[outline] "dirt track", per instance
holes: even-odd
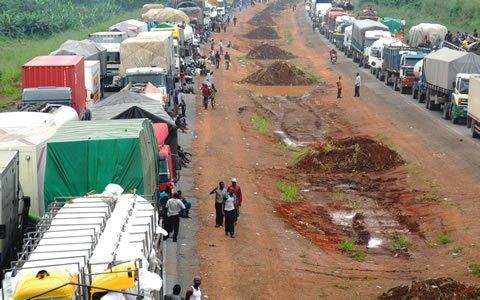
[[[357,69],[346,59],[340,58],[339,63],[332,67],[327,60],[329,48],[317,33],[313,34],[301,8],[295,14],[290,10],[283,11],[280,18],[275,18],[280,37],[285,37],[287,28],[295,40],[282,48],[298,56],[295,62],[312,67],[326,82],[333,82],[338,74],[344,75],[344,98],[337,102],[333,86],[309,87],[255,87],[237,83],[258,68],[255,61],[237,59],[247,53],[253,43],[242,36],[254,28],[245,23],[266,6],[258,5],[237,14],[240,25],[214,37],[225,41],[232,40],[240,51],[231,50],[233,64],[230,71],[214,70],[219,108],[205,112],[198,101],[198,117],[194,167],[198,192],[195,196],[201,200],[199,248],[204,292],[212,299],[292,299],[301,295],[302,299],[369,297],[377,296],[391,287],[433,277],[448,276],[463,282],[479,283],[466,267],[472,262],[480,262],[476,244],[480,231],[478,223],[479,189],[476,182],[480,177],[478,144],[460,135],[458,129],[452,129],[413,105],[405,104],[403,97],[383,87],[363,71],[364,86],[361,99],[355,100],[348,85]],[[342,226],[321,218],[326,223],[320,228],[332,230],[312,236],[300,228],[292,227],[278,215],[296,210],[310,213],[316,211],[311,205],[335,205],[332,189],[338,186],[345,175],[325,178],[292,173],[286,166],[291,160],[291,154],[281,148],[273,136],[259,134],[251,128],[250,117],[256,111],[269,116],[276,128],[288,134],[290,138],[309,143],[322,140],[326,135],[341,138],[353,135],[368,135],[389,145],[400,153],[408,164],[383,174],[347,178],[360,186],[371,186],[375,193],[355,193],[364,200],[364,210],[378,211],[376,218],[397,218],[395,211],[410,218],[405,224],[395,223],[393,228],[407,230],[412,243],[408,258],[396,257],[387,251],[367,250],[366,262],[358,262],[337,250],[339,241],[352,234]],[[244,192],[244,202],[235,240],[225,237],[222,229],[214,228],[213,201],[207,192],[221,180],[227,181],[236,176]],[[303,184],[302,203],[277,211],[281,196],[275,187],[277,181],[296,181]],[[450,245],[438,245],[438,235],[445,231],[453,241]],[[454,247],[463,247],[461,255],[453,256],[448,251]],[[408,226],[412,218],[419,223],[419,233]],[[386,208],[379,204],[381,199],[395,200]],[[446,127],[444,135],[438,131]],[[325,212],[319,211],[316,218]]]

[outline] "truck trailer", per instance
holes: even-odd
[[[470,77],[469,86],[468,96],[467,121],[467,127],[471,127],[472,138],[480,138],[480,75],[475,75]]]
[[[367,35],[367,32],[377,31],[381,33],[390,34],[387,26],[379,22],[368,19],[361,20],[357,20],[353,22],[352,28],[351,45],[352,53],[354,62],[358,62],[361,67],[364,63],[368,63],[368,60],[365,61],[365,57],[364,52],[366,48],[372,45],[375,41],[384,36],[383,35],[379,36],[375,34],[373,35]]]
[[[421,89],[419,92],[419,99],[425,99],[425,104],[426,108],[432,110],[439,109],[443,109],[443,117],[446,119],[451,119],[454,124],[461,120],[465,120],[467,116],[468,88],[468,82],[471,74],[476,74],[480,73],[480,56],[475,54],[462,51],[453,50],[448,48],[443,48],[425,56],[423,60],[422,80]]]

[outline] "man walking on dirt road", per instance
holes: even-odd
[[[360,93],[361,79],[360,75],[357,71],[355,81],[355,88],[354,97],[360,97]]]
[[[337,99],[338,99],[342,98],[341,94],[342,90],[342,84],[341,80],[342,78],[340,75],[336,83],[337,89]]]
[[[215,194],[215,202],[216,222],[216,226],[217,228],[221,226],[223,226],[223,202],[227,196],[228,194],[223,181],[220,181],[218,187],[216,187],[209,193],[210,195]]]
[[[227,189],[229,190],[231,189],[235,195],[236,197],[236,202],[237,210],[235,220],[236,222],[238,218],[240,213],[239,211],[242,203],[242,192],[240,187],[237,183],[237,179],[236,178],[232,178],[231,182],[232,182],[230,187]]]
[[[235,28],[237,21],[237,17],[235,16],[233,18],[233,22]]]

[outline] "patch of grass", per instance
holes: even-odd
[[[286,45],[291,45],[293,42],[293,37],[290,31],[287,31],[286,34]]]
[[[304,252],[303,252],[299,254],[299,257],[302,258],[306,258],[307,256],[308,255]]]
[[[259,132],[264,134],[269,132],[271,127],[271,124],[269,119],[260,115],[256,113],[252,115],[251,121],[253,128]]]
[[[303,148],[305,149],[299,149],[299,150],[295,155],[293,159],[293,163],[296,164],[312,153],[312,150],[308,148]]]
[[[296,67],[305,73],[305,77],[311,82],[314,83],[318,83],[320,80],[319,76],[316,74],[314,70],[297,64]]]
[[[296,185],[291,183],[277,182],[276,186],[278,190],[282,191],[282,197],[283,201],[288,202],[295,202],[297,199],[299,194],[299,190],[297,186]]]
[[[470,270],[476,277],[480,277],[480,265],[479,265],[475,263],[470,263],[472,264],[468,264],[470,265],[468,266]]]
[[[339,247],[341,251],[342,251],[346,253],[352,253],[355,249],[355,245],[353,241],[349,240],[345,240],[341,242]]]
[[[359,262],[364,262],[366,258],[367,254],[365,252],[359,251],[360,252],[355,252],[352,256],[352,258]]]
[[[333,286],[339,289],[344,290],[345,290],[345,291],[350,289],[350,285],[346,284],[334,284]]]
[[[458,255],[462,253],[463,249],[463,247],[454,247],[448,251],[450,254],[454,255]]]
[[[393,242],[394,249],[399,250],[404,250],[409,249],[412,245],[412,243],[408,236],[401,234],[396,234],[394,237],[394,244]]]
[[[288,145],[282,142],[279,142],[277,145],[277,147],[281,150],[293,153],[297,153],[301,151],[301,149],[297,147],[290,145]]]
[[[0,107],[4,107],[17,100],[21,93],[21,66],[34,57],[41,55],[47,55],[68,39],[78,40],[87,38],[90,33],[107,30],[109,26],[124,20],[138,17],[140,14],[140,10],[134,10],[129,12],[111,17],[104,22],[91,26],[73,30],[69,30],[58,34],[55,34],[47,38],[21,38],[17,39],[9,38],[0,38],[0,73],[2,74],[0,78]]]
[[[448,244],[452,242],[452,241],[448,236],[446,233],[441,233],[438,238],[438,241],[442,244]]]
[[[237,58],[239,63],[245,65],[247,63],[247,59],[246,55],[241,55],[243,56],[240,56]]]

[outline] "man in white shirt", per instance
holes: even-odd
[[[357,71],[356,75],[355,84],[355,90],[354,97],[360,97],[360,93],[361,79],[359,74]]]
[[[168,239],[171,231],[173,230],[173,242],[177,242],[177,240],[179,229],[179,224],[180,220],[179,218],[179,214],[181,210],[186,208],[182,201],[179,198],[177,193],[174,193],[172,198],[169,199],[166,204],[167,213],[167,217],[165,226],[168,233],[168,235],[164,237],[164,240]]]

